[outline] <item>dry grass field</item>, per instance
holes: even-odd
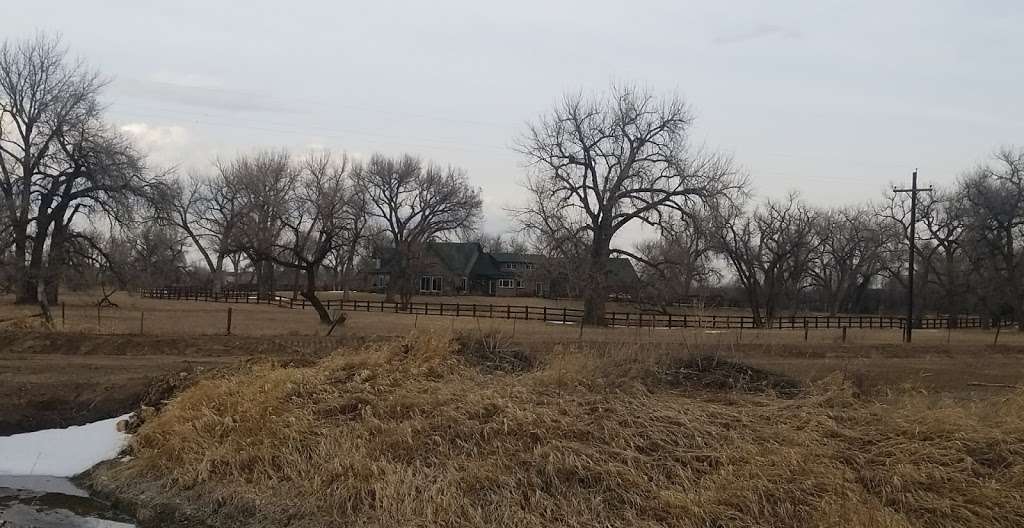
[[[686,527],[1015,527],[1024,525],[1024,394],[1014,391],[979,402],[967,402],[905,390],[884,399],[866,398],[841,375],[798,386],[793,380],[711,358],[622,346],[595,350],[591,344],[562,345],[540,354],[516,352],[490,333],[454,339],[446,332],[421,332],[409,338],[342,348],[311,366],[261,367],[198,382],[141,427],[131,444],[131,458],[101,466],[87,478],[89,485],[133,510],[141,520],[157,525],[512,527],[589,526]]]
[[[807,342],[801,330],[730,330],[622,328],[589,328],[532,321],[359,312],[350,312],[348,321],[329,338],[311,310],[294,310],[256,304],[224,304],[146,299],[122,293],[113,297],[119,307],[101,309],[98,320],[94,295],[66,294],[64,321],[58,316],[54,329],[41,330],[39,318],[16,319],[36,314],[36,307],[16,307],[6,298],[0,302],[0,340],[0,430],[11,432],[38,426],[66,425],[126,410],[144,394],[147,385],[164,376],[193,371],[195,365],[215,368],[258,356],[291,360],[323,357],[344,341],[402,338],[414,331],[484,332],[498,334],[540,354],[566,344],[586,343],[594,350],[630,350],[639,355],[667,352],[710,354],[785,373],[803,380],[819,380],[840,371],[866,392],[877,393],[909,387],[971,399],[997,395],[1024,381],[1024,334],[1004,329],[998,346],[993,346],[994,330],[918,330],[912,347],[902,344],[899,330],[849,330],[844,344],[839,329],[809,331]],[[228,307],[232,310],[232,336],[225,336]]]
[[[113,298],[118,307],[97,309],[95,295],[72,293],[64,296],[65,313],[62,319],[60,307],[54,307],[55,330],[76,333],[119,335],[136,334],[177,336],[222,335],[227,334],[228,308],[232,309],[231,334],[243,336],[317,336],[326,333],[313,311],[254,304],[232,304],[148,299],[125,293],[116,294]],[[347,313],[349,321],[338,330],[348,335],[392,337],[404,336],[414,329],[493,330],[508,334],[518,340],[532,342],[561,342],[581,339],[580,325],[484,318],[433,316],[356,311]],[[804,344],[804,330],[664,328],[587,328],[582,331],[582,340],[635,343],[669,343],[698,346],[746,344]],[[915,330],[915,345],[938,346],[984,346],[993,344],[996,331],[979,329],[937,330]],[[847,331],[846,345],[861,344],[872,345],[901,343],[902,335],[899,329],[851,329]],[[38,320],[10,321],[38,313],[35,306],[14,306],[9,297],[0,297],[0,322],[0,328],[14,326],[38,326]],[[841,329],[812,329],[808,333],[806,342],[812,344],[843,344]],[[998,343],[1005,345],[1024,345],[1024,332],[1003,330]],[[514,303],[527,303],[531,298],[510,299]],[[458,298],[462,303],[470,302],[473,298]],[[542,304],[544,299],[531,299]]]
[[[1024,431],[1020,385],[1024,382],[1024,336],[1005,329],[994,347],[992,330],[918,331],[913,346],[901,344],[899,330],[849,330],[844,344],[839,330],[788,331],[622,328],[585,328],[540,322],[356,312],[329,338],[313,312],[271,306],[154,300],[121,294],[97,315],[94,295],[67,295],[65,318],[44,329],[33,307],[0,306],[0,434],[86,422],[175,398],[138,432],[131,463],[108,465],[90,476],[92,485],[152,525],[355,526],[930,526],[1019,526],[1024,520]],[[228,308],[232,309],[232,336],[225,336]]]

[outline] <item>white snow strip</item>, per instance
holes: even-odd
[[[51,429],[0,437],[0,475],[42,475],[68,477],[81,473],[99,462],[115,457],[130,436],[116,430],[117,421],[129,418],[130,414],[79,426],[74,426],[63,429]]]

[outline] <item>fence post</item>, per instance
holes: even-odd
[[[804,336],[804,342],[808,341],[808,323],[806,319],[806,317],[803,322]]]
[[[844,326],[842,328],[842,342],[845,343],[847,338],[847,328],[848,327]]]
[[[563,325],[567,323],[567,310],[564,306],[562,312],[562,323]],[[581,334],[582,336],[582,332],[581,330]]]
[[[62,330],[64,330],[66,325],[65,306],[65,302],[61,301],[61,312]]]
[[[547,308],[546,304],[543,308],[543,315],[542,313],[543,321],[546,322],[547,322]]]
[[[232,307],[228,306],[227,318],[227,322],[226,335],[231,335],[232,317]]]

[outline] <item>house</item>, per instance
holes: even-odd
[[[556,292],[565,292],[566,288],[558,284],[558,275],[551,272],[543,255],[519,253],[486,253],[480,244],[473,242],[432,242],[427,244],[423,254],[417,262],[414,283],[417,292],[422,295],[487,295],[508,297],[517,296],[546,296]],[[376,292],[384,292],[392,279],[396,264],[395,252],[391,249],[374,257],[366,273],[368,290]],[[632,295],[639,283],[639,279],[631,263],[626,259],[617,258],[609,260],[609,276],[612,293],[619,295]]]
[[[494,294],[498,296],[545,296],[550,290],[548,281],[543,272],[544,256],[537,254],[513,253],[495,253],[491,255],[499,270]]]
[[[422,255],[417,261],[414,282],[417,292],[424,295],[439,295],[482,294],[493,293],[493,281],[497,280],[499,274],[497,265],[478,243],[431,242],[427,244]],[[367,272],[369,291],[382,292],[387,289],[397,265],[397,257],[393,249],[374,256],[371,267]]]

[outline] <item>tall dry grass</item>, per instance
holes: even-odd
[[[822,526],[901,527],[1024,526],[1024,394],[979,403],[940,401],[914,393],[882,404],[858,399],[849,385],[836,378],[802,389],[797,397],[781,398],[769,391],[755,394],[677,382],[665,373],[694,366],[679,358],[606,350],[598,354],[571,348],[517,363],[517,372],[504,372],[448,335],[431,334],[344,350],[306,369],[254,367],[250,372],[201,382],[179,396],[142,428],[132,442],[132,459],[99,469],[90,476],[91,486],[136,505],[141,516],[163,523],[174,517],[204,520],[214,526],[570,526],[789,527]]]

